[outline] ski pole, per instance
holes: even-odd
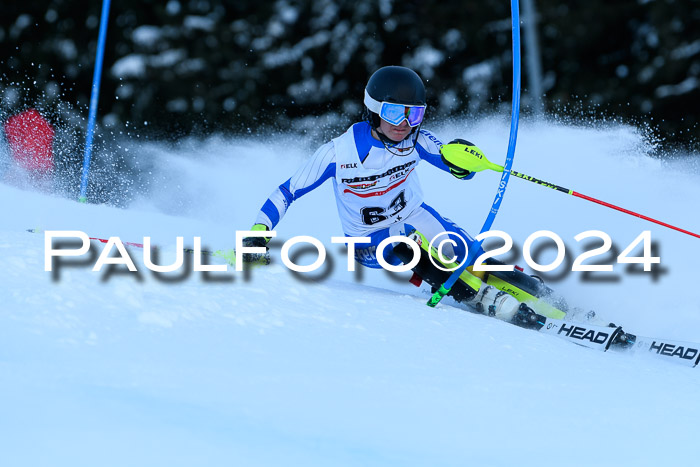
[[[235,250],[231,249],[232,250],[201,250],[199,251],[202,255],[222,258],[230,264],[235,265]],[[143,249],[144,245],[140,243],[128,242],[123,242],[123,245]],[[98,241],[105,244],[110,241],[107,239],[95,237],[87,237],[91,240]],[[182,248],[185,253],[195,254],[195,250],[192,248]],[[42,229],[27,229],[27,232],[34,233],[43,233]],[[156,245],[154,248],[158,248]]]
[[[586,195],[582,194],[570,189],[512,170],[510,170],[510,174],[518,178],[529,181],[542,186],[611,208],[616,210],[663,226],[686,234],[700,239],[699,234],[683,229],[644,215]],[[460,145],[445,145],[442,153],[449,153],[449,157],[459,157],[462,163],[467,163],[464,168],[473,172],[477,172],[485,170],[492,170],[498,172],[504,172],[504,167],[489,161],[484,157],[464,151]]]

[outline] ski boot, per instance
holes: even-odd
[[[543,326],[546,321],[545,317],[537,313],[525,303],[520,303],[518,310],[512,321],[512,323],[524,328],[538,330]]]
[[[546,321],[545,317],[537,313],[525,303],[518,302],[515,298],[503,291],[501,291],[492,286],[484,285],[473,299],[466,303],[472,306],[478,311],[527,329],[540,329]]]
[[[520,304],[517,299],[505,292],[499,290],[494,287],[486,285],[482,286],[474,298],[466,302],[469,305],[476,309],[477,312],[483,313],[505,321],[511,321],[517,315]]]
[[[495,290],[488,293],[488,299],[495,300],[496,292],[504,292],[516,299],[509,305],[492,303],[498,310],[493,315],[510,322],[515,315],[518,307],[513,304],[525,303],[538,314],[551,318],[562,319],[566,314],[568,308],[563,300],[558,300],[552,290],[538,276],[530,276],[518,269],[504,272],[498,271],[491,272],[475,271],[470,266],[460,276],[447,295],[452,297],[457,301],[475,305],[482,300],[486,285]],[[440,264],[448,268],[457,268],[456,263],[446,264],[441,260],[434,247],[430,249],[428,240],[418,231],[413,231],[407,236],[420,247],[420,256],[418,264],[413,268],[414,275],[411,279],[412,284],[419,286],[422,280],[431,285],[433,292],[450,278],[451,273],[437,269],[432,262]],[[394,254],[407,265],[413,258],[413,250],[403,242],[394,247]],[[491,258],[486,260],[487,265],[503,264]],[[489,313],[486,304],[481,312]],[[477,297],[481,290],[483,295]]]

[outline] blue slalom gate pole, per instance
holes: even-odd
[[[513,77],[512,112],[508,151],[503,173],[497,191],[493,204],[480,233],[490,230],[500,207],[509,179],[513,162],[518,130],[520,98],[521,77],[520,34],[519,0],[511,0],[512,30]],[[435,307],[450,290],[463,271],[473,263],[484,240],[474,241],[469,251],[466,261],[450,275],[448,279],[433,295],[426,305]]]
[[[86,196],[91,157],[95,123],[96,119],[103,62],[110,4],[110,0],[103,0],[96,56],[90,102],[84,157],[81,180],[79,201],[84,203],[88,200]]]

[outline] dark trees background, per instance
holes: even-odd
[[[360,116],[363,87],[369,75],[381,65],[400,64],[414,68],[428,82],[430,117],[469,114],[511,109],[511,49],[510,4],[506,1],[455,2],[442,0],[297,0],[255,1],[173,0],[122,0],[112,2],[99,109],[101,134],[169,138],[213,132],[258,132],[263,128],[307,130],[326,125],[342,127]],[[658,137],[669,142],[696,143],[700,97],[700,0],[568,0],[535,0],[542,60],[545,110],[562,114],[616,116],[653,127]],[[27,107],[37,107],[57,123],[74,129],[77,137],[84,130],[92,79],[101,7],[100,0],[3,1],[0,23],[0,119]],[[528,77],[523,66],[523,113],[529,112]]]

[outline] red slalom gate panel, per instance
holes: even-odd
[[[54,128],[34,109],[29,109],[8,119],[4,127],[11,153],[17,164],[24,169],[35,172],[50,172],[54,166],[53,150]]]

